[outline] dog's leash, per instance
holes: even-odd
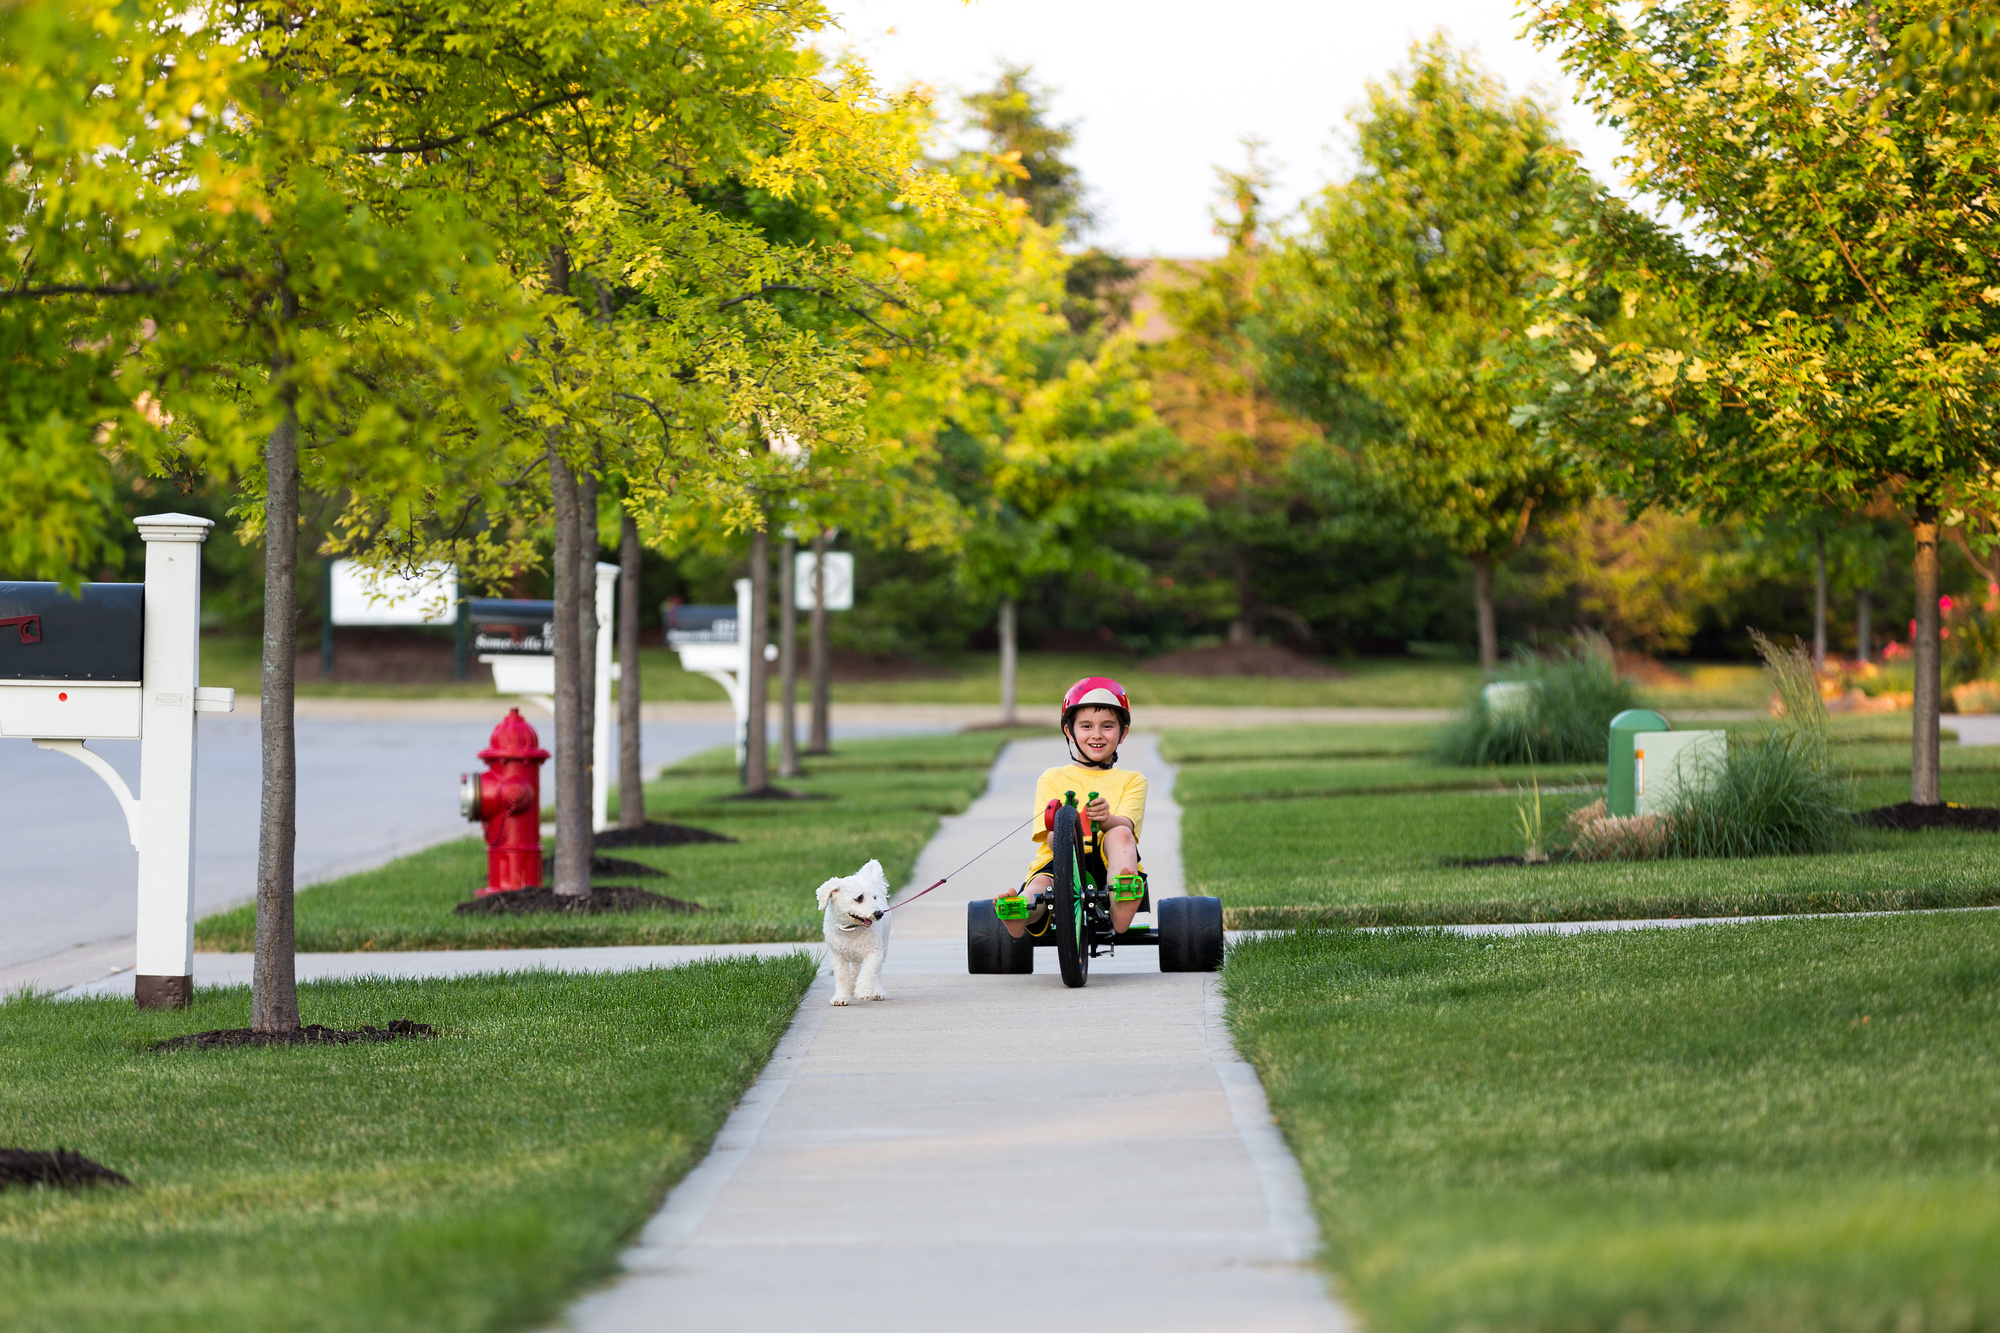
[[[1040,812],[1032,814],[994,843],[954,870],[931,885],[906,899],[885,909],[885,912],[892,911],[914,901],[944,884],[950,879],[960,873],[992,851],[1017,835],[1019,831],[1040,816]]]

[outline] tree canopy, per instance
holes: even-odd
[[[1569,504],[1572,483],[1513,421],[1512,387],[1503,373],[1507,346],[1527,327],[1527,303],[1540,276],[1540,256],[1553,243],[1559,218],[1552,178],[1561,163],[1545,151],[1559,142],[1550,112],[1534,100],[1515,97],[1440,37],[1414,48],[1410,63],[1371,90],[1355,124],[1359,166],[1352,179],[1330,186],[1309,211],[1304,232],[1276,248],[1260,277],[1265,314],[1258,334],[1278,396],[1354,450],[1365,476],[1439,543],[1473,560],[1481,661],[1490,667],[1499,659],[1490,592],[1490,568],[1520,544],[1536,517]]]

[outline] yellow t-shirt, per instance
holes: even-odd
[[[1143,828],[1147,790],[1146,778],[1135,770],[1102,770],[1067,764],[1046,770],[1037,781],[1033,808],[1037,816],[1033,825],[1036,850],[1028,875],[1029,879],[1047,868],[1053,860],[1049,833],[1039,816],[1050,800],[1062,800],[1066,791],[1074,791],[1079,808],[1087,804],[1089,792],[1096,792],[1108,802],[1112,813],[1131,819],[1136,842]]]

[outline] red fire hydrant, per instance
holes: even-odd
[[[488,747],[477,756],[490,764],[486,773],[461,776],[461,811],[472,822],[483,822],[488,852],[488,882],[481,895],[543,887],[543,865],[539,768],[551,755],[539,747],[537,734],[515,708],[492,732]]]

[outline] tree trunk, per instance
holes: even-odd
[[[1254,620],[1249,559],[1239,548],[1233,554],[1237,602],[1237,612],[1227,628],[1226,643],[1232,647],[1251,647],[1254,641]]]
[[[801,776],[796,728],[798,672],[797,668],[796,539],[788,533],[780,544],[778,572],[780,595],[780,778],[796,778]]]
[[[749,633],[746,755],[743,784],[746,792],[757,793],[769,790],[768,736],[768,675],[765,651],[768,643],[769,557],[767,530],[760,528],[752,532],[750,558],[751,601]]]
[[[1486,552],[1472,556],[1474,597],[1479,657],[1481,669],[1489,675],[1497,669],[1498,661],[1497,632],[1491,586],[1491,558]]]
[[[266,465],[263,652],[261,690],[261,797],[251,1026],[260,1033],[292,1032],[300,1027],[295,968],[294,895],[297,801],[294,711],[297,634],[297,563],[299,492],[296,413],[287,391],[282,417],[267,438]],[[288,292],[283,297],[283,318],[297,319],[297,298]],[[282,361],[272,368],[281,380],[290,370]]]
[[[1814,553],[1815,597],[1813,621],[1813,661],[1816,669],[1823,669],[1827,658],[1828,634],[1827,619],[1828,586],[1825,536],[1816,532]]]
[[[1912,525],[1915,542],[1913,568],[1916,600],[1912,644],[1914,677],[1911,801],[1919,806],[1940,804],[1940,732],[1941,672],[1939,598],[1939,560],[1937,510],[1931,501],[1918,504]]]
[[[813,610],[811,617],[810,673],[811,677],[811,712],[808,754],[823,755],[830,753],[830,666],[829,613],[825,603],[825,564],[830,548],[830,533],[823,528],[814,538]]]
[[[1863,588],[1856,596],[1855,628],[1857,660],[1864,665],[1871,661],[1871,639],[1872,635],[1871,616],[1872,611],[1871,592]]]
[[[578,485],[575,473],[552,444],[549,457],[556,536],[553,570],[555,609],[554,620],[556,820],[555,863],[552,888],[560,895],[587,895],[590,888],[590,796],[587,765],[592,738],[583,723],[581,646],[578,576],[581,541]]]
[[[619,824],[626,828],[641,828],[645,822],[642,763],[640,666],[642,549],[635,519],[627,512],[621,517],[620,560],[621,565],[617,651],[620,668],[618,688],[619,764]]]
[[[1017,694],[1018,661],[1017,638],[1017,606],[1014,597],[1003,597],[1000,602],[998,627],[1000,660],[1001,722],[1004,726],[1018,725]]]
[[[577,610],[579,633],[578,663],[579,675],[578,695],[581,727],[581,764],[583,775],[584,829],[588,847],[586,858],[594,858],[597,771],[596,766],[598,638],[595,591],[597,584],[599,479],[586,468],[577,474]]]

